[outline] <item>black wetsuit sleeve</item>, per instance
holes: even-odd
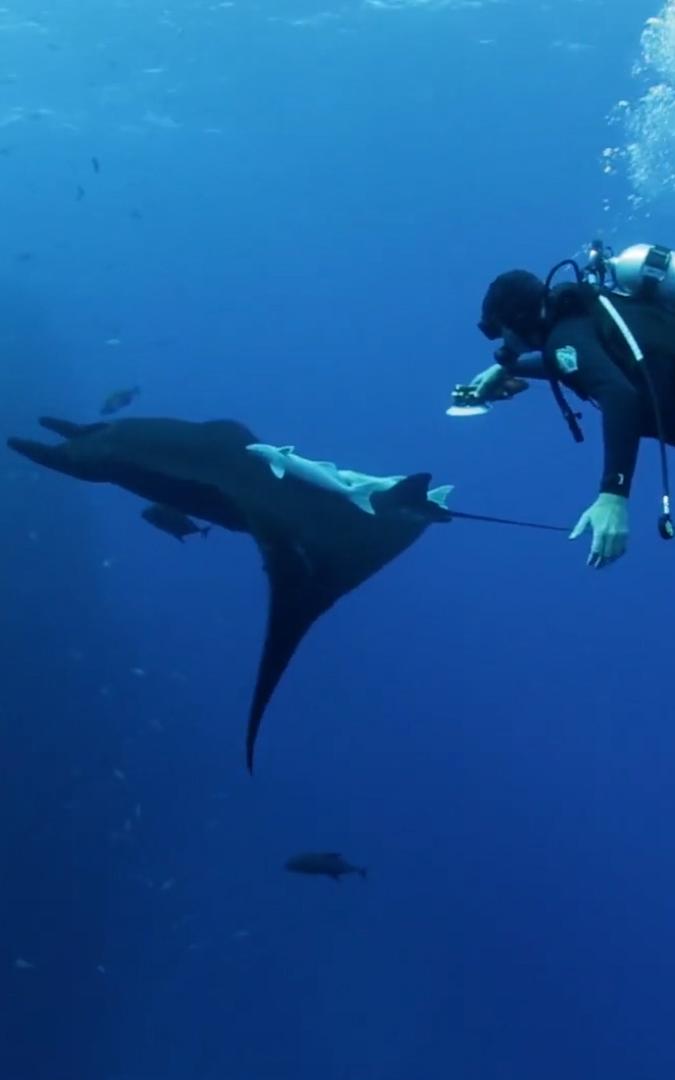
[[[601,410],[603,427],[604,463],[599,491],[625,496],[629,495],[644,424],[643,397],[604,348],[598,338],[590,317],[575,317],[562,320],[552,331],[546,344],[546,361],[556,363],[556,351],[567,346],[575,349],[577,369],[564,376],[564,384],[595,402]]]
[[[541,352],[531,352],[520,355],[508,368],[509,374],[528,379],[544,379],[548,378]]]

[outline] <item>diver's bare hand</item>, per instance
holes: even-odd
[[[624,496],[608,493],[601,493],[593,504],[582,514],[568,538],[574,540],[582,535],[590,527],[592,531],[592,542],[587,564],[591,568],[599,569],[611,564],[625,554],[629,535],[628,500]]]
[[[494,364],[474,377],[469,384],[475,393],[477,401],[487,401],[499,396],[499,392],[506,382],[510,377],[508,372],[500,365]]]

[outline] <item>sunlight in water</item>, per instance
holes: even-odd
[[[675,193],[675,0],[668,0],[659,14],[647,20],[640,39],[640,55],[633,68],[633,76],[641,85],[642,91],[634,101],[618,101],[610,117],[610,123],[622,127],[622,137],[619,145],[606,147],[603,153],[603,169],[608,174],[624,169],[632,189],[630,199],[636,209],[641,209]]]

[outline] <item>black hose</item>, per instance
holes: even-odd
[[[653,409],[659,446],[660,462],[662,485],[662,512],[658,520],[658,528],[660,536],[664,539],[674,539],[675,531],[671,515],[671,500],[668,462],[662,412],[654,384],[646,360],[642,359],[642,369]]]
[[[451,516],[463,519],[510,525],[543,530],[569,533],[571,528],[511,519],[507,519],[498,517],[468,513],[452,510],[450,510]]]

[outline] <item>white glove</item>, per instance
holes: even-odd
[[[626,497],[608,493],[601,493],[593,504],[582,514],[568,539],[576,539],[590,527],[592,531],[592,542],[587,565],[593,568],[600,569],[614,562],[626,552],[629,532],[628,509],[628,501]]]

